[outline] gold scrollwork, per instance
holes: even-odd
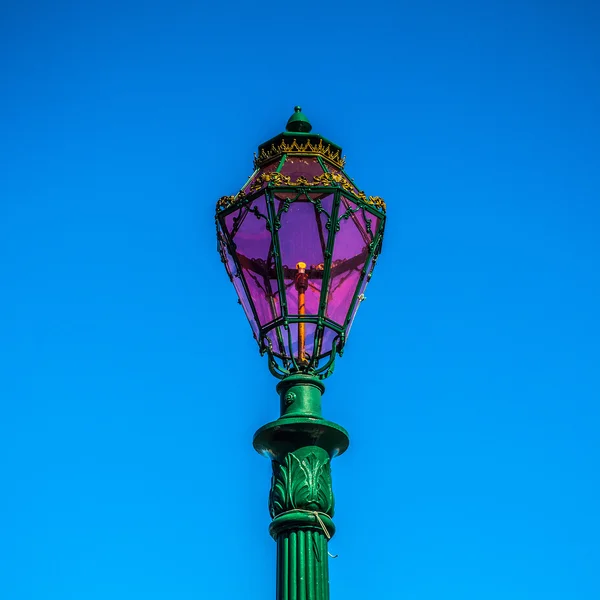
[[[378,209],[384,212],[386,212],[386,204],[384,200],[380,197],[376,196],[369,196],[368,198],[364,199],[363,200],[367,203],[374,206]]]
[[[255,156],[254,165],[258,168],[273,159],[287,153],[300,154],[316,154],[324,157],[338,167],[342,169],[345,163],[345,158],[341,157],[339,149],[332,149],[330,144],[323,144],[323,140],[320,138],[318,144],[308,140],[304,143],[298,141],[294,138],[292,143],[288,143],[283,139],[279,145],[272,144],[270,149],[262,148],[258,156]]]
[[[271,183],[277,186],[284,185],[294,185],[291,181],[290,177],[276,172],[272,172],[268,173],[264,173],[258,176],[255,180],[250,187],[250,192],[254,192],[258,190],[266,183]]]
[[[235,196],[222,196],[218,201],[216,206],[217,210],[217,211],[224,210],[230,207],[235,201]]]
[[[219,199],[217,203],[216,208],[217,212],[225,210],[236,204],[240,204],[245,201],[246,197],[243,191],[240,191],[237,195],[233,196],[224,196]]]
[[[338,185],[344,189],[350,192],[360,200],[370,205],[383,212],[386,212],[386,205],[383,199],[377,196],[368,196],[362,191],[357,190],[353,183],[341,175],[336,173],[324,173],[314,177],[311,183],[305,177],[301,176],[294,181],[288,176],[281,173],[272,172],[259,175],[250,187],[250,193],[258,191],[265,183],[277,186],[303,187],[322,186],[326,187]],[[234,205],[241,204],[246,200],[246,196],[242,190],[235,196],[223,196],[217,203],[217,212],[225,210]]]

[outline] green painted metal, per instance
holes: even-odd
[[[301,112],[302,110],[300,106],[296,106],[294,109],[294,113],[289,119],[286,126],[286,130],[289,132],[297,132],[308,133],[312,130],[312,126],[305,115]]]
[[[276,600],[329,600],[328,543],[336,531],[332,519],[334,512],[334,499],[331,476],[331,459],[347,450],[349,442],[348,434],[342,427],[323,418],[321,404],[324,385],[317,377],[297,373],[281,380],[277,386],[280,399],[280,417],[257,431],[254,438],[254,447],[258,452],[271,458],[273,472],[269,497],[269,509],[272,520],[269,530],[277,545]]]
[[[347,450],[350,438],[343,427],[324,418],[322,412],[323,379],[332,373],[336,355],[341,355],[356,307],[364,298],[360,292],[363,283],[369,279],[381,250],[385,223],[385,205],[380,198],[367,196],[359,191],[343,169],[342,149],[319,135],[311,133],[312,127],[298,106],[286,125],[286,131],[260,145],[253,175],[238,194],[221,198],[217,205],[216,220],[219,252],[231,279],[248,295],[249,288],[244,278],[232,235],[227,235],[226,218],[232,215],[233,228],[246,206],[257,219],[264,219],[266,229],[270,234],[275,264],[273,272],[277,281],[281,316],[261,325],[254,305],[250,303],[249,311],[257,324],[254,333],[262,353],[268,354],[270,371],[281,380],[276,387],[280,400],[280,417],[257,430],[253,440],[254,449],[272,461],[272,478],[269,496],[270,534],[277,543],[276,600],[330,600],[328,543],[335,533],[331,460]],[[322,283],[318,314],[288,314],[284,290],[289,268],[281,264],[279,233],[283,213],[301,198],[312,203],[316,212],[325,215],[328,234],[322,273]],[[357,212],[367,226],[362,240],[368,243],[365,263],[344,323],[340,325],[327,317],[327,291],[333,267],[332,258],[336,235],[343,219],[357,220]],[[283,336],[287,336],[292,347],[290,326],[301,323],[316,324],[315,349],[309,362],[285,354]],[[287,157],[296,155],[315,155],[325,174],[321,179],[292,181],[281,173]],[[271,165],[276,160],[277,164],[266,184],[256,190],[251,183],[265,164]],[[320,346],[326,325],[336,336],[331,352],[320,352]],[[323,207],[318,194],[332,195],[333,200],[328,214]],[[251,203],[264,194],[267,214],[263,214]],[[275,348],[267,335],[273,328],[277,328]],[[372,217],[378,217],[378,230],[372,231]],[[290,199],[275,204],[276,193]]]

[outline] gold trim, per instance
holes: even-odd
[[[384,200],[380,197],[376,196],[370,196],[367,198],[365,198],[362,200],[368,204],[375,206],[375,207],[383,212],[386,212],[386,204]]]
[[[254,192],[262,188],[265,183],[271,183],[275,186],[335,186],[336,184],[364,200],[366,197],[364,193],[357,190],[356,186],[345,177],[337,173],[323,173],[314,177],[311,183],[305,177],[301,176],[292,182],[289,176],[276,172],[271,172],[259,175],[250,187],[250,192]]]
[[[237,195],[233,196],[224,196],[219,199],[216,206],[216,212],[218,213],[225,210],[229,208],[235,204],[240,203],[245,199],[245,195],[243,191],[240,191]]]
[[[286,185],[294,185],[291,181],[290,177],[278,172],[272,172],[268,173],[264,173],[258,176],[252,184],[250,188],[250,192],[254,192],[261,188],[264,183],[272,183],[277,186]]]
[[[386,211],[386,205],[383,199],[378,196],[368,196],[362,191],[358,191],[356,187],[346,178],[339,174],[325,173],[314,177],[311,183],[304,177],[300,177],[293,182],[289,176],[280,173],[272,172],[260,174],[250,187],[250,193],[255,192],[262,188],[263,184],[267,184],[271,183],[275,186],[290,187],[311,187],[315,186],[324,187],[334,186],[338,185],[352,194],[364,203],[368,204],[385,213]],[[223,211],[234,205],[243,203],[246,199],[246,195],[242,190],[235,196],[224,196],[219,199],[216,206],[217,212]]]
[[[258,156],[255,153],[254,164],[255,168],[260,167],[266,163],[284,154],[300,154],[319,155],[330,161],[339,168],[343,168],[345,164],[345,157],[341,157],[340,150],[333,150],[330,144],[324,145],[322,139],[319,139],[319,143],[315,144],[308,140],[304,143],[299,142],[294,138],[291,144],[286,143],[285,139],[277,146],[273,143],[270,149],[262,148]]]

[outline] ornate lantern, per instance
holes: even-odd
[[[255,171],[236,196],[224,196],[218,201],[216,213],[218,249],[262,353],[268,353],[270,371],[280,379],[296,373],[326,378],[332,372],[336,355],[341,355],[353,321],[381,249],[385,222],[385,204],[381,198],[365,195],[345,172],[341,148],[320,135],[311,133],[312,126],[297,106],[286,127],[286,131],[262,144],[254,161]]]
[[[334,511],[330,461],[348,448],[349,434],[340,426],[323,418],[321,408],[322,380],[332,372],[336,355],[341,353],[381,248],[385,221],[385,204],[379,197],[367,197],[345,173],[341,148],[319,135],[310,133],[313,128],[297,106],[284,132],[260,146],[253,175],[236,195],[221,198],[217,204],[216,220],[219,252],[240,299],[262,353],[268,353],[270,371],[281,379],[276,388],[280,396],[281,417],[257,430],[253,441],[254,449],[272,460],[273,473],[269,501],[271,535],[277,542],[277,599],[329,600],[328,543],[336,530],[332,519]]]

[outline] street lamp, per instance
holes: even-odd
[[[257,430],[253,443],[256,450],[272,460],[273,472],[269,502],[271,518],[270,533],[277,542],[277,600],[325,600],[329,598],[328,559],[327,543],[335,531],[333,521],[334,501],[331,483],[330,460],[348,449],[348,433],[340,426],[324,419],[321,412],[322,380],[332,373],[336,356],[341,355],[353,321],[381,249],[385,222],[385,204],[380,197],[366,196],[345,172],[341,147],[312,132],[312,127],[298,106],[286,125],[286,131],[260,145],[254,162],[255,172],[236,195],[223,197],[217,202],[216,215],[218,250],[257,340],[261,354],[267,354],[270,371],[279,379],[281,417]]]

